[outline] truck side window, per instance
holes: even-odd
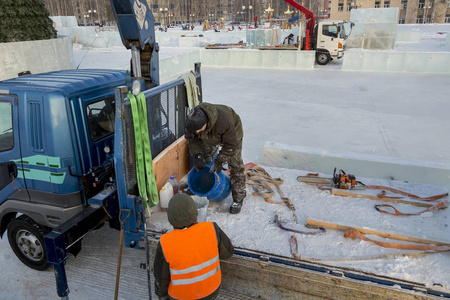
[[[337,38],[338,36],[338,29],[336,25],[323,25],[322,30],[322,34],[326,36],[331,36],[329,37]]]
[[[90,136],[93,141],[96,141],[113,133],[114,132],[115,112],[115,102],[113,97],[105,99],[87,105],[86,110]]]
[[[0,102],[0,152],[9,150],[13,148],[14,146],[12,118],[12,107],[11,103],[7,102]]]

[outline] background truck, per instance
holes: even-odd
[[[302,12],[307,20],[304,39],[300,43],[302,50],[316,50],[316,60],[319,65],[325,65],[333,59],[338,59],[343,57],[346,46],[345,48],[346,39],[350,36],[346,32],[344,25],[347,22],[339,20],[340,21],[327,20],[321,21],[316,24],[315,14],[294,0],[283,0]],[[350,22],[350,29],[355,25]]]
[[[182,78],[159,85],[158,46],[155,41],[153,16],[145,1],[135,0],[125,1],[111,0],[124,45],[132,51],[132,72],[105,70],[71,70],[24,76],[0,82],[0,235],[6,232],[12,248],[19,259],[31,268],[43,271],[53,264],[58,296],[68,299],[69,289],[64,267],[68,252],[77,254],[81,249],[81,241],[85,235],[106,223],[124,233],[123,243],[128,247],[145,250],[147,254],[148,290],[151,299],[151,276],[150,267],[160,232],[150,232],[146,227],[151,218],[145,209],[146,205],[137,188],[135,141],[135,125],[129,91],[138,94],[141,85],[147,111],[147,124],[157,186],[164,184],[174,171],[182,178],[189,170],[187,143],[183,137],[185,117],[189,107],[188,92],[191,85]],[[395,298],[416,299],[418,294],[424,299],[436,297],[424,294],[424,289],[406,281],[396,280],[308,261],[302,261],[246,249],[236,249],[234,256],[220,265],[223,271],[222,293],[234,299],[247,299],[251,297],[266,299],[296,299],[300,297],[354,299],[391,299]],[[194,84],[201,90],[200,64],[196,64],[193,74]]]

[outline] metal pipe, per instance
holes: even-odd
[[[140,56],[140,52],[138,48],[134,44],[131,46],[132,62],[132,67],[134,78],[138,78],[142,77],[141,67]]]

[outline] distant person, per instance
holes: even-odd
[[[191,25],[191,29],[193,32],[194,29],[194,25]]]
[[[232,31],[236,30],[235,29],[233,24],[232,27]]]
[[[290,34],[285,38],[283,43],[286,44],[294,44],[294,36],[292,33]]]
[[[194,166],[197,170],[201,170],[212,161],[218,147],[221,146],[213,165],[210,170],[218,173],[222,171],[223,165],[228,164],[230,175],[230,179],[233,202],[230,208],[230,213],[235,214],[239,213],[241,209],[243,201],[246,196],[246,189],[244,169],[244,164],[242,158],[242,151],[243,129],[241,120],[238,114],[230,107],[222,105],[206,103],[202,103],[191,110],[187,115],[185,136],[189,143],[189,151],[191,155],[195,159]]]
[[[217,298],[221,283],[221,276],[220,259],[226,259],[232,256],[234,249],[229,238],[215,222],[205,222],[197,223],[197,206],[190,196],[186,194],[176,194],[169,202],[167,215],[168,219],[174,230],[162,235],[157,246],[153,268],[155,280],[155,292],[159,299],[201,299],[208,300]]]

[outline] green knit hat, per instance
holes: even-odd
[[[189,195],[185,194],[176,194],[170,199],[168,206],[168,213],[167,211],[168,220],[174,228],[179,229],[184,228],[193,224],[197,222],[197,217],[198,213],[197,206],[194,201]]]

